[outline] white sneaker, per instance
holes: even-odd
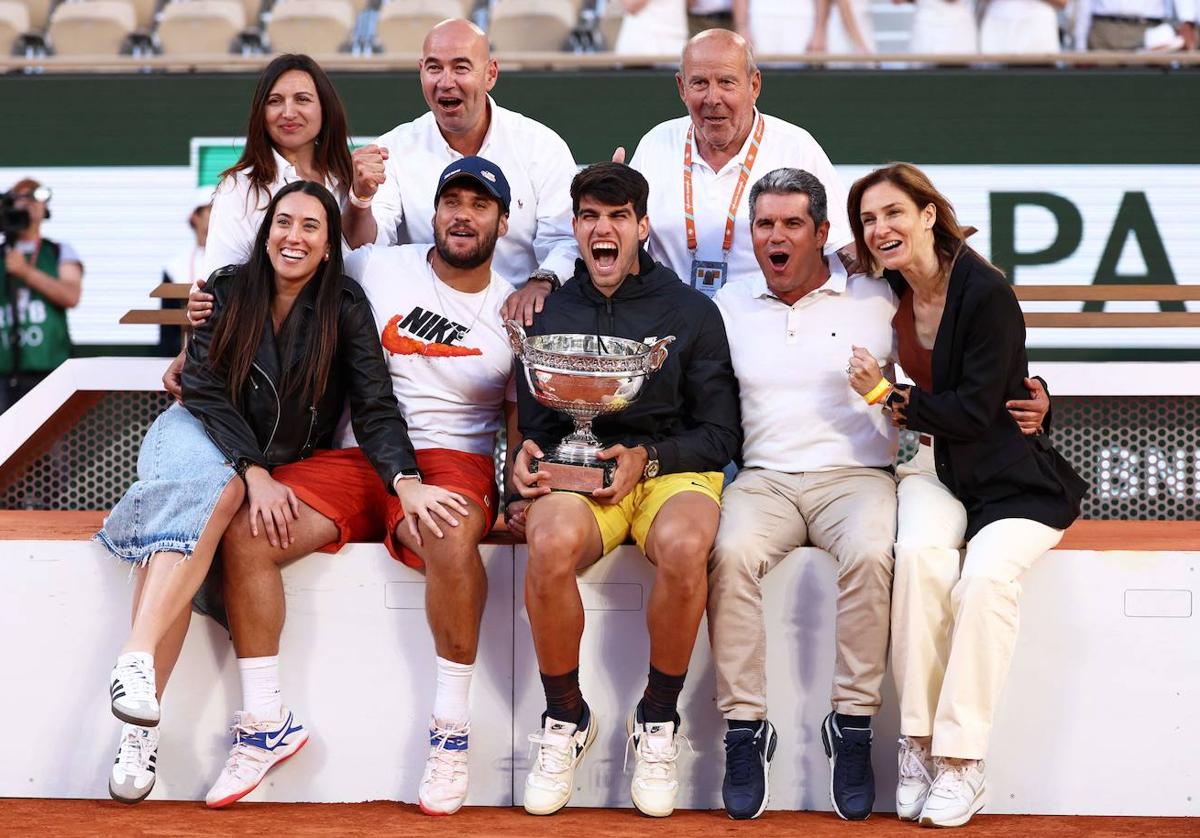
[[[462,806],[467,795],[468,785],[468,746],[469,724],[455,725],[441,725],[435,718],[431,723],[429,753],[419,788],[418,797],[420,810],[429,815],[448,815],[457,812]]]
[[[921,824],[926,826],[953,827],[964,825],[984,806],[985,778],[983,760],[973,760],[952,766],[942,759],[935,757],[935,764],[938,770],[920,817]]]
[[[631,788],[632,800],[637,809],[647,816],[664,817],[671,815],[674,809],[679,783],[677,773],[677,762],[679,751],[675,722],[646,722],[639,719],[640,707],[627,717],[628,744],[634,746],[635,768]]]
[[[902,820],[915,821],[919,819],[933,781],[932,770],[932,759],[929,751],[917,744],[915,740],[909,737],[902,736],[899,740],[898,760],[899,776],[896,792],[896,806],[897,816]]]
[[[211,808],[222,808],[239,800],[257,787],[270,769],[297,753],[308,741],[309,735],[306,729],[295,720],[291,712],[283,707],[284,719],[259,721],[250,713],[243,711],[235,713],[232,727],[233,743],[228,759],[219,777],[206,796],[206,804]]]
[[[596,738],[597,723],[586,703],[580,725],[545,718],[542,733],[529,735],[529,741],[539,746],[537,757],[526,779],[523,806],[528,813],[536,815],[551,815],[567,804],[573,791],[575,770]]]
[[[111,709],[114,716],[126,723],[143,727],[156,727],[160,719],[160,709],[156,694],[154,665],[149,655],[129,654],[120,656],[111,673],[110,686]]]
[[[110,773],[109,787],[110,795],[114,800],[129,804],[140,802],[152,791],[156,777],[156,757],[159,738],[159,729],[136,726],[126,723],[123,727],[117,755]]]

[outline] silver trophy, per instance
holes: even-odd
[[[522,364],[530,392],[540,404],[570,415],[576,430],[566,437],[540,461],[534,460],[530,469],[550,474],[550,488],[589,494],[612,483],[616,462],[600,460],[597,456],[604,447],[590,428],[596,416],[615,413],[627,407],[637,398],[650,374],[660,369],[667,356],[667,345],[675,340],[674,336],[664,337],[650,344],[628,339],[588,334],[557,334],[528,337],[519,323],[508,319],[506,328],[513,351]]]

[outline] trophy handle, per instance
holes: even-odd
[[[667,346],[677,339],[673,336],[669,336],[659,340],[652,344],[647,356],[646,367],[647,372],[654,372],[660,369],[667,357]]]
[[[523,327],[516,320],[508,319],[504,324],[510,345],[515,355],[520,359],[524,359],[524,353],[526,334]]]

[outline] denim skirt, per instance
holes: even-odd
[[[182,553],[187,558],[192,554],[224,489],[237,474],[207,435],[200,421],[179,404],[174,404],[154,420],[142,443],[137,464],[138,478],[113,509],[95,538],[117,558],[135,564],[145,564],[153,554],[166,551]]]

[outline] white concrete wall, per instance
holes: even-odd
[[[1200,553],[1054,552],[1028,573],[1020,639],[1007,694],[992,740],[989,812],[1200,816],[1200,722],[1194,710],[1200,697],[1200,626],[1192,612]],[[278,770],[248,799],[278,801],[415,800],[433,691],[433,649],[424,618],[422,578],[371,545],[352,545],[335,556],[315,555],[284,570],[289,609],[282,650],[285,700],[314,734],[307,750]],[[5,760],[0,760],[0,796],[103,798],[119,726],[108,709],[107,676],[126,629],[130,594],[127,570],[88,542],[0,542],[0,637],[4,638],[0,714],[7,720]],[[828,773],[816,726],[827,711],[833,656],[834,565],[826,553],[804,548],[767,577],[769,713],[781,736],[772,774],[772,808],[828,809]],[[529,760],[526,735],[536,730],[543,703],[522,597],[525,549],[490,545],[484,550],[490,585],[473,706],[471,805],[508,805],[519,801]],[[635,549],[627,546],[580,577],[587,614],[581,683],[601,725],[600,739],[580,771],[573,806],[629,806],[628,775],[622,773],[624,719],[643,689],[648,645],[643,624],[652,571]],[[225,729],[240,697],[232,651],[221,629],[194,616],[191,635],[165,700],[156,798],[200,799],[221,768],[227,747]],[[723,758],[708,644],[703,626],[681,703],[684,729],[696,750],[682,759],[684,807],[719,807]],[[877,809],[891,810],[897,716],[890,683],[876,728]]]

